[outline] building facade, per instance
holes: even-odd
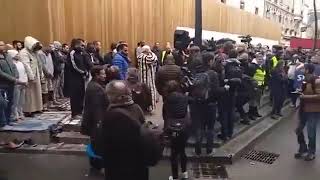
[[[309,38],[313,37],[314,29],[313,0],[219,0],[220,2],[233,7],[241,9],[248,12],[265,18],[278,23],[281,25],[282,35],[281,42],[287,45],[291,37],[296,37]],[[318,16],[320,20],[320,0],[317,0],[317,4],[319,11]]]
[[[261,17],[265,16],[264,15],[264,8],[265,4],[264,1],[266,0],[218,0],[222,3],[226,4],[226,5],[241,9],[250,13],[255,14]]]

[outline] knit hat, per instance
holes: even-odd
[[[16,50],[8,50],[7,52],[7,56],[8,60],[14,60],[12,59],[18,55],[18,51]]]
[[[115,81],[111,81],[106,87],[106,91],[110,104],[111,107],[116,107],[121,106],[130,105],[134,103],[132,99],[132,95],[130,90],[125,82],[126,81],[117,80],[113,80]]]

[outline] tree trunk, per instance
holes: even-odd
[[[315,29],[314,36],[314,46],[313,48],[314,50],[318,48],[317,45],[318,31],[318,20],[317,13],[316,0],[313,0],[314,8],[315,23],[315,27],[314,31]]]

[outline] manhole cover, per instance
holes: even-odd
[[[207,179],[224,179],[228,178],[228,174],[226,170],[225,166],[221,165],[217,165],[212,163],[203,163],[195,162],[197,163],[192,163],[192,170],[193,178],[196,179],[204,178]]]
[[[277,159],[280,155],[278,154],[268,152],[264,151],[260,151],[252,150],[250,151],[241,157],[249,160],[251,160],[256,161],[268,164],[273,164]]]

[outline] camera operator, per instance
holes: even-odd
[[[192,61],[194,70],[193,85],[190,90],[190,96],[193,100],[190,106],[190,110],[192,121],[193,128],[196,138],[195,151],[197,155],[201,155],[201,145],[204,132],[205,130],[207,138],[206,154],[212,154],[214,131],[214,125],[216,117],[217,104],[217,100],[220,95],[228,91],[229,87],[230,86],[220,87],[218,75],[215,71],[210,69],[210,66],[212,66],[214,57],[211,53],[206,53],[202,55],[200,54],[193,56]]]

